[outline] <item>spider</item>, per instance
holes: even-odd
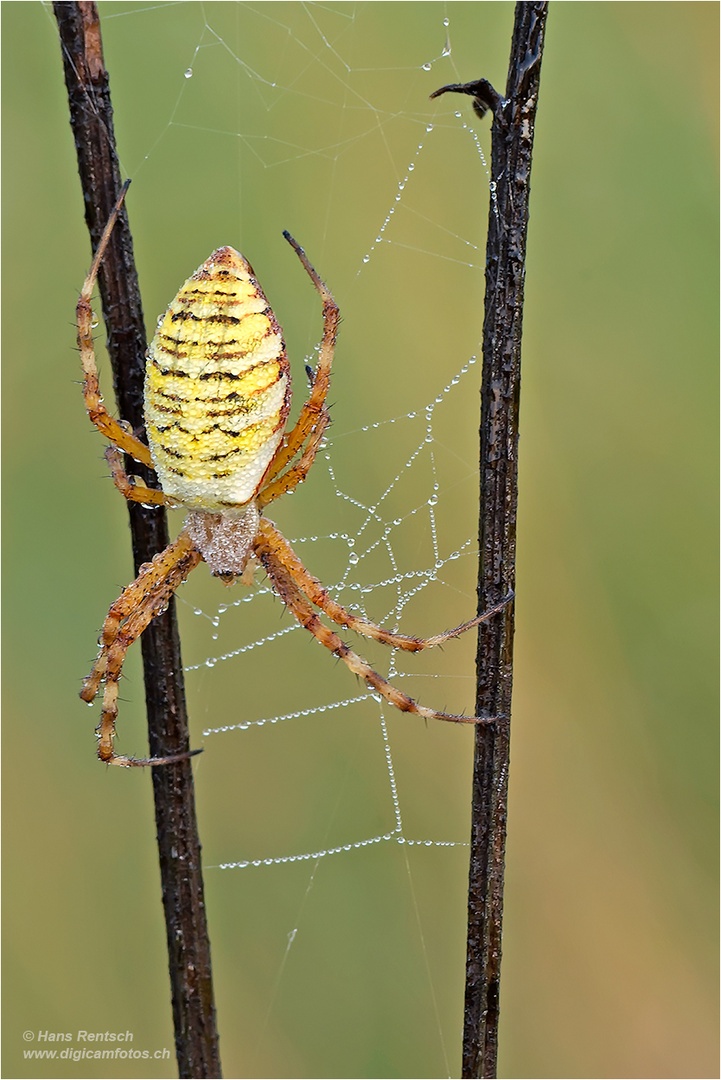
[[[449,641],[504,608],[508,597],[485,613],[449,631],[424,639],[393,633],[343,608],[305,568],[281,533],[265,515],[267,505],[305,480],[329,423],[326,401],[339,320],[339,308],[297,241],[284,232],[322,300],[323,332],[316,369],[307,368],[311,392],[292,430],[284,432],[290,406],[290,373],[282,332],[248,261],[230,246],[217,249],[184,284],[160,320],[147,355],[144,404],[147,445],[133,434],[128,423],[112,418],[102,402],[93,342],[91,298],[98,270],[124,197],[124,189],[103,233],[77,305],[77,336],[84,375],[83,392],[89,419],[110,442],[105,454],[115,484],[126,499],[149,505],[182,506],[189,512],[177,540],[141,567],[137,578],[110,607],[100,636],[100,653],[79,694],[84,701],[92,703],[104,681],[101,721],[96,729],[99,759],[122,767],[166,765],[188,754],[140,759],[118,755],[114,749],[119,680],[126,651],[154,618],[166,609],[172,595],[201,561],[227,585],[248,580],[248,571],[260,562],[271,586],[302,626],[378,694],[399,709],[424,718],[466,723],[489,722],[445,713],[421,706],[389,683],[320,620],[316,608],[335,623],[395,648],[414,652]],[[151,488],[123,468],[123,452],[156,471],[163,490]]]

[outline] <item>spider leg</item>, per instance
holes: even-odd
[[[409,652],[417,652],[436,645],[440,645],[458,636],[504,609],[513,597],[512,592],[494,606],[479,616],[451,630],[426,638],[418,638],[390,632],[370,621],[354,614],[332,599],[319,580],[308,572],[283,535],[267,518],[261,517],[259,535],[254,546],[259,558],[264,551],[270,553],[309,600],[335,622],[367,637]]]
[[[87,412],[93,424],[118,448],[149,467],[153,467],[149,448],[133,435],[128,425],[113,418],[106,410],[99,388],[99,379],[93,344],[93,317],[91,298],[98,271],[128,187],[129,180],[124,186],[103,233],[78,301],[76,310],[77,326],[77,340],[84,374],[83,391]]]
[[[323,320],[323,331],[318,362],[312,380],[311,391],[294,427],[285,437],[266,476],[267,481],[273,481],[298,452],[309,437],[313,436],[320,423],[324,429],[328,422],[328,418],[325,403],[330,383],[330,373],[338,330],[340,314],[338,307],[330,291],[310,263],[304,251],[286,230],[284,236],[294,249],[312,281],[322,300]],[[302,470],[296,476],[293,487],[302,480],[309,469],[320,441],[321,433],[314,442],[314,447]],[[283,492],[272,488],[262,499],[263,505]],[[285,486],[282,491],[293,489]]]
[[[299,460],[284,473],[262,488],[257,497],[258,507],[263,507],[279,496],[295,489],[305,478],[315,458],[319,446],[330,419],[329,415],[324,408]]]
[[[100,652],[91,672],[84,681],[80,697],[88,703],[93,701],[98,692],[101,682],[105,682],[101,719],[97,732],[99,737],[98,756],[107,763],[123,766],[140,766],[166,764],[192,755],[187,754],[145,759],[137,759],[116,755],[113,746],[117,713],[118,685],[126,652],[154,618],[165,610],[173,594],[203,558],[186,533],[182,531],[176,541],[141,567],[137,578],[111,606],[103,626]]]
[[[276,591],[298,621],[323,645],[342,660],[352,672],[364,680],[368,686],[399,710],[412,713],[427,719],[434,719],[467,724],[484,724],[494,722],[499,717],[483,718],[462,716],[435,711],[418,704],[391,684],[371,668],[365,660],[349,648],[336,633],[322,623],[308,599],[303,594],[291,575],[273,553],[261,543],[255,550]]]
[[[151,597],[153,593],[171,574],[175,563],[192,551],[197,557],[186,573],[188,574],[201,559],[186,533],[181,532],[175,542],[153,557],[153,561],[141,565],[137,578],[123,590],[120,596],[111,606],[105,619],[99,640],[101,651],[90,674],[84,681],[80,696],[85,702],[93,702],[104,676],[107,660],[107,650],[117,637],[121,626],[134,612],[143,608],[145,597]]]
[[[105,452],[105,457],[110,469],[114,484],[127,500],[139,502],[146,505],[163,505],[169,507],[177,506],[176,502],[165,495],[161,490],[148,487],[139,477],[128,475],[124,468],[121,452],[114,446],[108,446]]]

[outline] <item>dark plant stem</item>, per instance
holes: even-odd
[[[152,769],[158,847],[167,938],[177,1061],[180,1077],[221,1077],[212,977],[191,761],[187,759]],[[62,50],[66,85],[91,245],[95,248],[122,186],[115,144],[108,76],[104,66],[99,19],[94,2],[54,3]],[[140,434],[143,428],[143,389],[146,336],[127,214],[123,206],[98,275],[119,414]],[[180,646],[173,603],[165,614],[152,622],[141,637],[151,757],[188,752],[189,737]],[[128,502],[135,570],[169,543],[165,510]],[[155,476],[133,461],[130,468],[156,487]]]
[[[515,568],[521,339],[531,159],[547,9],[547,2],[517,3],[506,92],[503,99],[486,80],[441,88],[437,93],[452,91],[471,95],[477,115],[492,110],[491,200],[488,223],[480,444],[479,612],[487,610],[515,588]],[[498,617],[479,625],[476,715],[504,718],[476,728],[474,764],[464,1032],[462,1076],[466,1078],[495,1077],[497,1064],[504,865],[509,765],[514,616],[513,600]]]

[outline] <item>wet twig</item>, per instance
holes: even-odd
[[[506,91],[503,98],[486,79],[443,87],[432,96],[452,91],[470,95],[477,115],[492,111],[491,197],[487,243],[481,425],[478,611],[486,611],[515,588],[515,561],[517,501],[517,464],[521,342],[529,187],[536,110],[548,3],[517,3]],[[513,659],[514,601],[497,617],[479,625],[476,715],[506,718],[477,728],[475,739],[464,1034],[462,1077],[495,1077],[498,1046],[499,999]]]
[[[187,759],[152,769],[157,834],[168,947],[176,1052],[180,1077],[221,1077],[202,874],[191,761]],[[122,186],[114,136],[108,76],[104,63],[98,14],[94,2],[55,3],[54,9],[60,35],[66,84],[91,244],[95,248]],[[127,214],[123,207],[100,269],[99,283],[119,415],[141,434],[143,425],[143,386],[146,343],[144,323]],[[141,636],[151,757],[188,752],[189,740],[182,662],[173,601],[164,615],[155,618]],[[169,543],[165,511],[128,501],[135,571]],[[154,475],[134,461],[131,469],[152,486],[157,486]]]

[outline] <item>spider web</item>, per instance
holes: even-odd
[[[446,378],[430,401],[409,385],[398,387],[403,365],[376,384],[378,393],[361,411],[336,402],[333,427],[313,470],[315,492],[325,481],[325,496],[318,496],[315,518],[324,528],[290,535],[291,543],[336,599],[387,627],[421,634],[468,619],[473,612],[476,551],[474,509],[477,476],[472,438],[459,443],[452,430],[457,423],[474,432],[481,315],[476,307],[468,340],[473,350],[428,365],[433,381]],[[353,85],[374,71],[352,66],[324,31],[318,9],[308,10],[308,22],[317,35],[314,55],[294,29],[282,67],[285,83],[254,71],[208,21],[184,78],[196,78],[207,50],[222,50],[224,63],[241,70],[264,100],[266,120],[280,96],[312,97],[298,76],[287,76],[305,63],[321,67],[331,82],[330,96],[341,88],[348,99],[341,115],[354,111],[353,133],[329,145],[301,148],[273,135],[254,136],[245,129],[232,133],[252,151],[263,170],[290,169],[309,156],[323,155],[336,189],[346,153],[362,150],[380,130],[397,179],[383,197],[392,196],[369,240],[352,253],[350,289],[360,292],[376,264],[390,255],[391,265],[404,265],[403,253],[427,261],[426,286],[412,288],[411,313],[401,311],[405,288],[396,302],[399,320],[417,319],[430,309],[446,327],[454,316],[432,300],[447,261],[471,271],[469,283],[477,299],[483,263],[477,238],[458,232],[450,213],[446,224],[437,193],[421,175],[426,159],[434,154],[437,134],[465,143],[477,182],[488,178],[478,134],[459,110],[442,120],[384,112]],[[208,692],[202,691],[208,720],[201,734],[213,742],[269,725],[326,717],[362,704],[379,719],[378,753],[386,775],[389,816],[385,830],[306,851],[225,859],[216,864],[223,870],[314,860],[387,841],[428,846],[466,846],[463,840],[415,838],[404,827],[387,721],[388,705],[342,670],[343,696],[327,693],[329,656],[311,642],[315,675],[309,704],[298,708],[297,699],[305,691],[294,682],[290,690],[291,709],[270,713],[237,706],[220,724]],[[212,642],[229,641],[232,647],[213,651],[185,665],[188,674],[230,665],[232,678],[246,685],[253,679],[260,650],[272,650],[271,668],[283,683],[289,648],[309,652],[307,641],[294,646],[281,639],[306,634],[291,616],[279,619],[277,600],[270,603],[271,632],[256,637],[253,632],[264,619],[258,609],[273,595],[266,583],[213,607],[193,606],[194,613],[210,625]],[[443,666],[437,651],[424,662],[360,640],[359,648],[385,676],[421,702],[437,694]],[[457,663],[446,674],[441,707],[473,712],[474,675],[466,647],[461,674]],[[435,61],[452,56],[448,15],[439,20],[439,54],[419,65],[421,73],[432,72]],[[427,595],[434,589],[452,599],[439,623],[429,623]],[[390,461],[391,469],[368,485],[359,474],[358,461],[366,469],[373,456]],[[403,355],[403,337],[391,323],[384,327],[386,356]],[[469,509],[464,532],[447,528],[446,516],[458,522],[457,487],[461,486]],[[405,151],[392,145],[400,121],[418,141]],[[312,335],[318,333],[317,304],[306,294]],[[416,405],[407,413],[387,415],[396,399]],[[348,332],[343,330],[334,377],[335,390]],[[170,128],[185,128],[180,98]],[[413,611],[423,613],[424,630],[414,631]],[[337,571],[330,580],[317,567],[330,566]],[[286,24],[272,19],[276,31],[286,30]],[[313,351],[303,359],[314,364]],[[345,26],[336,35],[344,42]]]
[[[182,281],[213,248],[230,242],[249,258],[284,330],[294,382],[293,421],[307,390],[303,364],[313,363],[322,320],[317,297],[279,233],[288,227],[334,292],[343,320],[331,379],[332,426],[306,483],[294,495],[271,504],[269,515],[336,600],[390,629],[422,637],[462,623],[476,614],[477,450],[485,229],[489,184],[482,144],[489,130],[450,97],[430,103],[429,93],[446,83],[477,76],[484,44],[480,4],[262,4],[100,5],[124,166],[134,180],[132,213],[147,316],[160,314]],[[296,896],[275,918],[285,940],[265,994],[259,1046],[289,974],[288,957],[315,918],[320,867],[333,862],[342,877],[406,875],[423,979],[428,981],[438,1061],[427,1075],[449,1074],[443,980],[437,976],[418,907],[434,879],[443,878],[462,906],[470,803],[471,729],[397,714],[297,625],[258,572],[255,586],[225,589],[200,569],[177,594],[194,745],[206,747],[196,772],[209,880],[275,874],[274,883],[251,885],[255,921],[271,887]],[[341,630],[341,636],[391,682],[422,704],[446,711],[473,714],[475,634],[411,657]],[[126,76],[143,104],[130,116],[119,109]],[[112,62],[133,47],[132,73]],[[366,1065],[369,1075],[391,1075],[388,1065]],[[462,946],[453,962],[462,971]]]
[[[457,548],[449,551],[448,542],[439,536],[438,510],[441,503],[441,484],[434,416],[439,407],[453,407],[445,399],[464,384],[478,361],[474,354],[431,403],[404,416],[375,422],[345,436],[377,434],[384,425],[403,424],[412,447],[406,461],[373,505],[361,500],[340,484],[334,470],[335,440],[327,439],[321,455],[334,496],[354,508],[359,525],[354,533],[332,531],[324,535],[294,536],[291,542],[299,553],[325,542],[335,547],[342,572],[338,580],[325,584],[332,596],[346,606],[370,619],[380,603],[380,624],[399,630],[406,624],[405,609],[435,585],[458,595],[464,600],[463,610],[469,611],[473,595],[456,585],[449,565],[460,559],[472,568],[477,558],[477,543],[469,536]],[[336,698],[281,714],[248,719],[242,716],[230,723],[206,727],[201,734],[207,738],[330,713],[372,701],[379,711],[381,741],[393,810],[393,828],[378,835],[311,852],[220,863],[220,869],[232,869],[318,859],[385,841],[432,846],[466,846],[464,842],[409,838],[404,829],[385,714],[389,707],[380,696],[367,689],[350,697]],[[306,633],[296,620],[287,618],[281,628],[185,667],[186,674],[233,661],[254,662],[250,654],[295,632]],[[220,640],[223,622],[240,609],[245,626],[252,627],[257,622],[245,607],[273,595],[266,582],[229,603],[222,603],[212,612],[194,606],[193,613],[210,622],[212,641]],[[395,541],[405,528],[423,534],[426,562],[409,570],[396,554]],[[421,504],[404,502],[402,489],[406,471],[423,467],[432,478],[429,495]],[[379,649],[378,667],[396,685],[422,675],[407,665],[407,655],[391,649],[385,664]],[[363,576],[363,564],[386,567],[387,577],[370,582]],[[464,461],[465,479],[476,476],[472,467]],[[364,652],[372,648],[363,642]]]

